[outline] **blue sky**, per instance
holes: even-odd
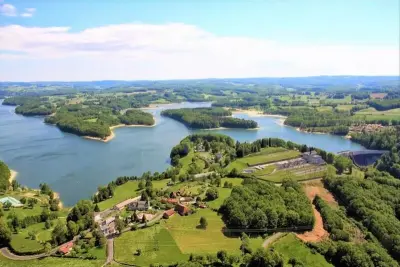
[[[359,74],[372,75],[399,75],[399,0],[250,0],[246,1],[222,0],[156,0],[91,0],[36,0],[0,0],[0,80],[39,80],[150,79],[228,77],[265,76],[291,76]]]

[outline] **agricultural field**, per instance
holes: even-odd
[[[238,178],[223,178],[221,182],[221,186],[217,188],[219,195],[220,196],[216,199],[212,201],[207,202],[208,207],[212,209],[217,209],[223,204],[224,200],[230,196],[232,189],[230,188],[223,188],[222,185],[223,186],[225,182],[232,183],[234,187],[235,186],[240,186],[243,180],[244,179]]]
[[[171,234],[181,251],[186,254],[194,253],[198,254],[211,253],[215,254],[219,250],[222,248],[232,254],[240,254],[240,246],[241,242],[239,237],[227,237],[221,231],[225,225],[220,216],[215,212],[209,209],[200,209],[194,214],[187,216],[174,215],[173,217],[166,221],[164,226]],[[261,247],[262,239],[261,237],[251,239],[251,247]],[[201,217],[206,217],[208,224],[207,229],[199,229],[199,221]],[[214,244],[211,247],[210,244]]]
[[[338,105],[336,108],[336,110],[341,111],[350,111],[354,105]]]
[[[370,108],[364,109],[357,112],[356,111],[355,117],[364,118],[368,121],[375,120],[400,120],[400,108],[392,109],[384,111],[378,111],[374,108]]]
[[[136,231],[127,232],[115,239],[114,248],[114,258],[119,262],[130,264],[135,264],[141,266],[148,266],[151,264],[170,264],[176,262],[188,260],[189,255],[184,255],[175,241],[170,232],[160,225],[156,225],[154,226]],[[136,256],[137,249],[141,249],[141,254]]]
[[[294,258],[303,264],[302,266],[309,266],[328,267],[332,267],[333,265],[327,262],[323,256],[317,253],[313,253],[310,248],[309,248],[300,240],[293,234],[288,234],[282,237],[272,244],[272,248],[276,251],[280,253],[284,258],[285,267],[290,267],[294,265],[289,264],[289,259]]]
[[[77,266],[82,267],[99,267],[104,264],[104,260],[89,260],[75,259],[63,258],[49,257],[44,259],[36,260],[20,261],[10,260],[4,257],[0,253],[0,267],[32,267],[36,266],[47,267],[55,267],[53,266],[62,267],[73,267]]]

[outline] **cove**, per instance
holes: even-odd
[[[37,188],[40,183],[48,183],[55,191],[60,193],[61,199],[65,205],[69,206],[84,198],[89,198],[96,190],[99,185],[104,185],[120,176],[141,175],[144,171],[161,172],[169,167],[169,155],[171,148],[186,136],[196,131],[190,130],[184,125],[169,118],[159,116],[161,111],[166,108],[201,107],[208,107],[212,103],[183,103],[166,105],[146,110],[154,115],[157,123],[156,127],[131,127],[113,129],[116,137],[108,143],[85,139],[74,135],[62,132],[54,126],[45,124],[42,117],[25,117],[14,113],[15,107],[3,106],[0,101],[0,159],[8,164],[11,169],[18,171],[17,179],[20,183],[29,187]],[[339,136],[298,132],[295,128],[278,125],[279,119],[271,117],[251,117],[245,114],[235,114],[236,117],[250,118],[258,122],[260,129],[256,130],[248,130],[228,129],[212,131],[228,135],[241,142],[254,140],[265,137],[276,137],[307,145],[321,148],[331,152],[335,152],[347,150],[363,150],[363,147]]]

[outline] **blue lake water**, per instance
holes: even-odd
[[[119,176],[130,175],[141,175],[144,171],[161,172],[169,167],[169,155],[171,148],[186,136],[193,132],[180,123],[168,118],[159,116],[163,108],[202,107],[210,106],[210,103],[181,103],[145,110],[154,114],[157,123],[156,127],[134,127],[118,128],[114,130],[116,137],[108,143],[85,139],[71,134],[63,133],[54,126],[45,124],[42,117],[25,117],[14,113],[14,107],[0,105],[0,159],[8,164],[10,168],[18,172],[17,180],[22,184],[31,187],[37,187],[41,183],[47,183],[56,191],[60,193],[62,201],[67,205],[72,205],[80,199],[90,197],[96,190],[98,186],[106,184]],[[276,137],[295,142],[321,148],[333,152],[348,150],[363,150],[363,147],[339,136],[318,134],[313,134],[298,132],[294,128],[278,125],[279,119],[268,117],[250,117],[259,123],[260,129],[256,130],[240,130],[228,129],[214,131],[226,134],[239,141],[252,141],[265,137]],[[237,117],[250,118],[245,114],[236,114]]]

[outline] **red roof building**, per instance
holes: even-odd
[[[162,199],[162,203],[178,204],[176,203],[178,203],[178,199],[172,198],[164,199],[166,198]]]
[[[74,244],[73,241],[71,241],[69,242],[64,244],[60,246],[59,250],[58,250],[60,253],[65,255],[69,253],[72,248]]]
[[[190,208],[186,206],[181,204],[177,204],[175,207],[175,211],[177,211],[180,215],[184,216],[182,215],[188,215],[190,211]]]
[[[174,209],[170,209],[166,211],[165,211],[163,215],[164,218],[167,219],[168,219],[175,214],[175,213]]]

